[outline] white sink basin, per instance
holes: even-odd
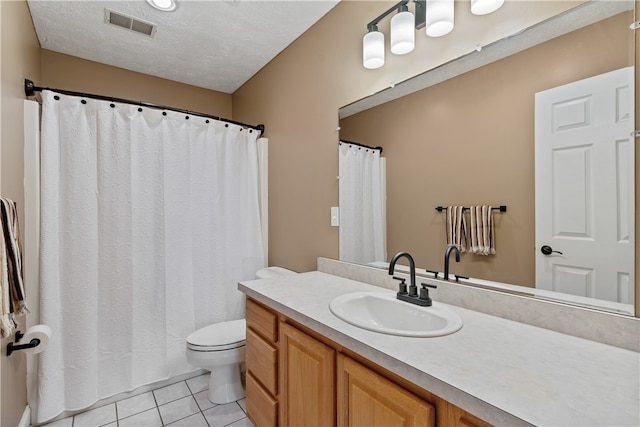
[[[358,292],[346,294],[335,298],[330,302],[329,308],[331,312],[340,319],[355,326],[372,331],[393,335],[413,337],[435,337],[451,334],[462,328],[463,322],[459,315],[445,305],[434,301],[432,307],[422,307],[398,300],[395,294],[379,292]]]

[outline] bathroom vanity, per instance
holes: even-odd
[[[344,426],[348,425],[385,426],[395,425],[418,426],[484,426],[488,424],[382,368],[310,329],[248,297],[247,306],[247,413],[256,426],[290,425],[294,426],[337,425]],[[435,424],[435,409],[441,415]]]
[[[311,272],[285,278],[241,282],[238,288],[246,294],[247,344],[247,414],[256,426],[383,425],[457,426],[516,425],[638,425],[640,421],[640,353],[453,306],[464,322],[461,330],[442,337],[418,338],[382,334],[359,328],[341,320],[330,312],[329,302],[340,295],[362,291],[394,292],[376,286],[320,272]]]

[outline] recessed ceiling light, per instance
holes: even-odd
[[[148,3],[153,7],[159,10],[164,11],[173,11],[176,9],[177,5],[175,1],[176,0],[147,0]]]

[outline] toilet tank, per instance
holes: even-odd
[[[281,267],[273,266],[275,267],[268,267],[260,269],[256,273],[256,279],[271,279],[286,276],[290,276],[299,274],[295,272]]]

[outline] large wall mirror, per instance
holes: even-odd
[[[381,145],[386,162],[386,260],[400,250],[412,253],[421,274],[431,275],[424,270],[443,271],[443,259],[446,248],[445,213],[435,209],[440,206],[506,205],[507,212],[494,211],[495,255],[461,254],[461,262],[450,261],[450,272],[471,278],[463,282],[631,315],[634,311],[634,224],[634,90],[635,36],[629,25],[635,21],[634,1],[587,2],[563,14],[407,81],[382,93],[340,108],[340,139],[375,147]],[[579,128],[585,128],[570,145],[548,148],[549,154],[546,158],[540,140],[547,129],[550,135],[574,135]],[[608,134],[592,114],[606,103],[611,104],[613,121],[624,125]],[[579,252],[590,260],[585,265],[573,261]],[[594,148],[605,141],[611,153]],[[605,96],[589,92],[604,85]],[[554,250],[549,254],[541,253],[545,244]],[[547,237],[540,233],[545,227],[550,230]],[[611,235],[604,237],[602,229],[609,229]],[[396,97],[403,89],[411,93]],[[611,94],[612,101],[601,101]]]

